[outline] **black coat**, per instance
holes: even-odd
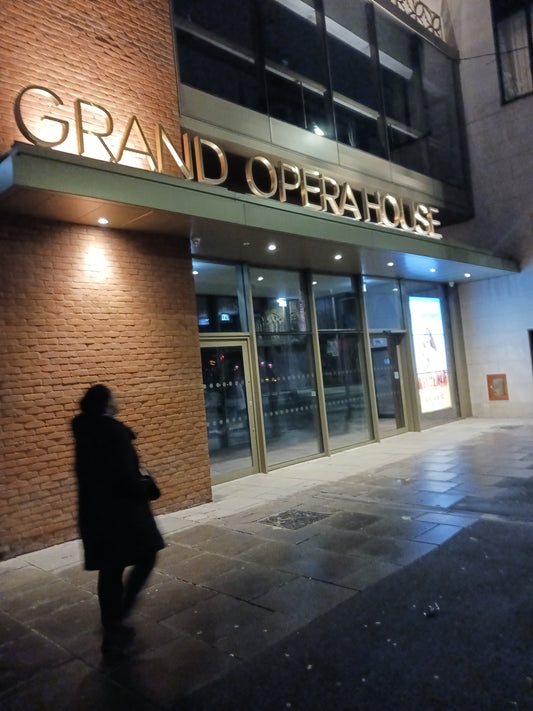
[[[138,457],[132,441],[135,437],[134,433],[124,424],[107,415],[96,416],[81,414],[72,419],[72,428],[75,440],[76,471],[78,486],[78,520],[80,533],[84,547],[86,570],[97,570],[103,567],[119,565],[126,566],[135,564],[146,554],[162,549],[164,544],[151,511],[145,484],[140,474]]]

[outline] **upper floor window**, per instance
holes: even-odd
[[[227,0],[174,0],[174,16],[180,80],[182,84],[268,116],[273,120],[302,128],[456,186],[465,187],[465,174],[461,147],[462,119],[457,100],[459,94],[453,60],[429,41],[389,17],[387,13],[366,0]]]
[[[500,80],[503,101],[507,102],[533,92],[533,61],[532,22],[533,0],[492,0],[492,14]]]

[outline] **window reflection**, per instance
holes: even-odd
[[[364,380],[364,361],[362,335],[342,334],[320,333],[320,348],[330,447],[334,449],[369,440],[370,436],[368,405]]]
[[[250,268],[250,274],[256,331],[267,461],[269,466],[313,455],[322,450],[316,391],[316,381],[308,316],[302,275],[296,271]]]
[[[328,329],[360,329],[361,325],[358,304],[351,277],[324,275],[315,275],[313,279],[314,285],[313,291],[314,295],[318,326],[319,330]]]
[[[300,332],[309,330],[307,313],[301,277],[300,273],[292,271],[251,268],[250,273],[250,279],[252,288],[255,328],[258,333]]]
[[[204,347],[201,352],[206,420],[212,480],[215,484],[224,481],[234,470],[251,471],[252,457],[243,353],[241,346],[227,346],[223,347]]]
[[[316,454],[322,450],[316,393],[316,385],[311,346],[311,335],[258,335],[258,354],[263,414],[267,452],[267,464],[270,466]]]
[[[336,449],[369,440],[371,436],[369,404],[367,394],[364,353],[362,335],[353,331],[362,331],[359,303],[352,278],[347,276],[315,275],[313,277],[313,289],[319,333],[320,355],[330,449]]]
[[[193,271],[197,304],[198,324],[200,332],[236,332],[246,330],[246,323],[241,275],[240,268],[233,265],[218,264],[199,260],[193,260]]]
[[[386,330],[404,330],[404,324],[400,289],[398,280],[392,279],[372,277],[364,277],[363,282],[364,301],[366,311],[368,328],[375,331]]]

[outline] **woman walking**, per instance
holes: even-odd
[[[78,487],[78,522],[84,549],[85,565],[86,570],[98,570],[98,593],[103,631],[102,653],[107,654],[119,654],[132,639],[134,630],[123,622],[131,611],[139,593],[154,567],[157,551],[165,547],[150,508],[149,500],[159,497],[159,491],[153,480],[139,471],[139,461],[133,442],[135,435],[129,428],[114,417],[118,410],[116,398],[107,386],[99,384],[88,389],[80,402],[80,413],[71,421],[75,442],[75,465]],[[125,568],[133,566],[124,580]]]

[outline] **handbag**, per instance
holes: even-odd
[[[149,500],[157,500],[161,496],[161,492],[155,480],[151,474],[144,468],[139,468],[139,474],[141,478],[141,483],[144,492],[146,496]]]

